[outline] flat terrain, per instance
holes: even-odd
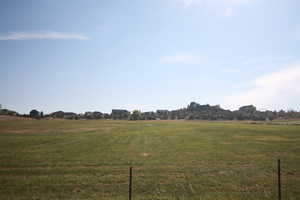
[[[255,124],[236,122],[162,121],[130,121],[84,120],[78,121],[56,120],[0,120],[0,199],[6,200],[33,199],[49,200],[62,199],[128,199],[128,167],[133,165],[133,199],[153,200],[168,199],[230,200],[275,200],[277,191],[276,180],[276,162],[279,157],[282,161],[283,200],[300,200],[300,125],[287,125]]]

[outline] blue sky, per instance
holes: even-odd
[[[0,104],[22,113],[27,113],[34,108],[48,113],[60,110],[77,112],[94,111],[110,112],[112,108],[137,109],[144,111],[160,109],[174,109],[185,107],[189,102],[194,101],[204,104],[220,104],[223,108],[235,109],[242,105],[253,104],[260,109],[293,109],[300,110],[300,48],[300,1],[296,0],[146,0],[116,0],[112,1],[92,0],[28,0],[24,1],[10,0],[2,0],[0,4]]]

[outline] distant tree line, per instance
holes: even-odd
[[[0,115],[6,115],[28,117],[36,119],[70,119],[74,120],[85,119],[102,119],[125,120],[194,120],[253,120],[258,121],[280,119],[293,119],[300,118],[300,112],[295,111],[291,110],[287,111],[282,110],[278,111],[261,111],[257,110],[255,106],[251,105],[243,106],[237,110],[233,111],[224,109],[217,105],[212,106],[208,104],[202,105],[195,102],[191,102],[186,108],[182,108],[177,110],[158,110],[155,112],[142,112],[139,110],[135,110],[131,112],[127,110],[121,109],[113,109],[110,114],[97,111],[90,112],[90,111],[83,113],[79,114],[72,112],[68,112],[58,111],[48,114],[44,115],[44,113],[36,110],[31,110],[29,114],[21,115],[14,111],[6,109],[0,108]]]

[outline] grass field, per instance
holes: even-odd
[[[97,121],[37,120],[0,120],[0,199],[6,200],[31,199],[51,200],[62,199],[128,199],[128,167],[133,165],[133,199],[153,200],[168,199],[230,200],[275,200],[277,191],[276,178],[276,162],[279,157],[282,161],[283,200],[300,200],[300,126],[292,125],[273,125],[232,122],[161,121],[109,121],[101,120]]]

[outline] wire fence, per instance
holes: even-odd
[[[287,187],[287,179],[285,175],[292,177],[294,175],[282,170],[282,161],[278,160],[274,164],[274,168],[269,170],[271,173],[265,174],[260,178],[261,174],[256,170],[245,175],[231,168],[225,169],[210,169],[202,170],[196,169],[188,173],[185,168],[179,169],[167,169],[163,172],[158,169],[144,168],[140,166],[131,167],[127,168],[123,167],[114,169],[103,169],[103,167],[99,167],[99,171],[92,170],[88,167],[82,170],[74,169],[79,173],[76,175],[72,172],[60,171],[59,168],[55,169],[49,168],[48,173],[43,167],[43,171],[33,170],[26,176],[20,171],[14,171],[14,175],[10,177],[6,174],[7,181],[0,175],[1,182],[0,189],[0,199],[6,193],[12,196],[16,195],[16,191],[25,196],[31,194],[35,194],[38,200],[45,195],[57,197],[61,199],[94,199],[125,199],[132,200],[141,199],[145,200],[182,199],[265,199],[272,199],[276,200],[289,199],[297,199],[296,189]],[[19,181],[10,181],[16,179],[17,173],[20,173]],[[35,180],[25,180],[35,176]],[[22,182],[26,184],[19,184]]]

